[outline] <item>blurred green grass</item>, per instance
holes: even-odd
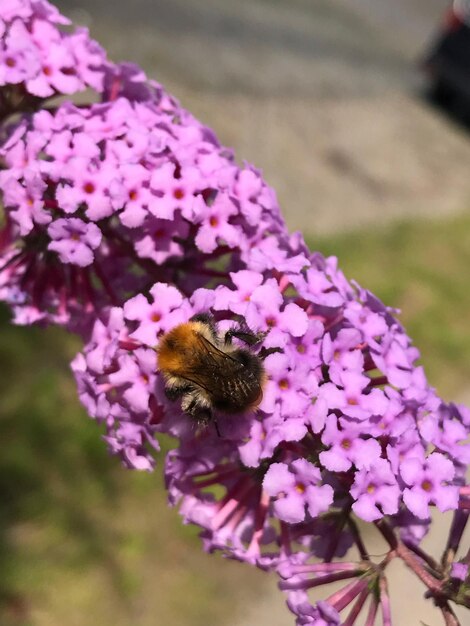
[[[177,623],[186,626],[229,623],[239,608],[259,595],[268,578],[246,566],[202,553],[196,530],[182,525],[176,512],[167,508],[160,476],[162,461],[153,475],[124,471],[116,459],[108,456],[97,425],[88,419],[79,405],[68,363],[79,347],[78,342],[59,329],[22,328],[9,325],[6,309],[0,309],[0,500],[0,625],[5,626],[90,626],[97,623],[118,626],[148,626]],[[309,237],[310,248],[339,256],[339,265],[349,278],[353,278],[382,298],[386,304],[403,308],[400,318],[422,353],[422,361],[431,381],[449,399],[465,392],[470,372],[470,277],[470,218],[466,216],[444,222],[409,222],[380,231],[344,235],[323,239]]]

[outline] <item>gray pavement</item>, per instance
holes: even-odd
[[[222,142],[235,148],[238,159],[253,162],[276,189],[290,228],[321,234],[386,224],[392,220],[414,217],[441,217],[465,210],[470,202],[469,138],[417,99],[421,78],[416,65],[447,4],[446,0],[202,0],[99,0],[62,0],[57,4],[77,22],[89,24],[93,35],[102,42],[115,60],[134,60],[172,91],[187,108],[216,130]]]
[[[163,80],[180,83],[200,91],[222,91],[226,93],[241,93],[267,97],[318,95],[362,94],[389,82],[400,83],[406,67],[401,54],[383,46],[380,32],[372,28],[353,11],[347,11],[340,3],[330,0],[237,0],[135,0],[131,2],[102,2],[66,0],[61,3],[66,11],[77,16],[77,7],[108,43],[107,47],[115,57],[139,61]],[[119,28],[125,28],[125,40],[119,39]]]
[[[399,51],[405,57],[411,58],[415,55],[420,54],[423,44],[435,29],[449,4],[449,0],[341,0],[342,5],[349,10],[353,11],[372,26],[375,30],[383,33],[389,46]]]

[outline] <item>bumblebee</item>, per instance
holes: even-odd
[[[157,349],[158,368],[164,377],[166,397],[173,401],[181,398],[181,406],[183,411],[201,423],[208,423],[212,418],[218,433],[218,424],[213,411],[228,415],[244,413],[254,409],[261,403],[266,377],[262,361],[266,354],[262,351],[257,355],[249,349],[261,342],[267,333],[253,333],[242,323],[221,335],[214,320],[211,315],[203,313],[193,316],[189,322],[180,324],[162,336]],[[231,343],[234,337],[246,344],[247,348],[243,348]]]

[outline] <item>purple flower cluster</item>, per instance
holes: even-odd
[[[18,109],[24,109],[45,98],[60,94],[74,94],[89,87],[99,92],[102,90],[105,70],[108,64],[103,50],[97,43],[89,38],[87,29],[82,28],[65,31],[63,27],[71,22],[61,15],[55,7],[45,0],[3,0],[0,6],[0,116],[4,117]]]
[[[178,505],[185,521],[199,525],[205,548],[277,572],[298,625],[351,626],[369,599],[367,626],[372,626],[380,610],[384,625],[391,625],[390,604],[384,571],[391,558],[401,557],[445,608],[442,594],[470,607],[469,557],[456,561],[456,553],[470,510],[470,487],[465,486],[465,473],[470,461],[470,410],[441,401],[427,382],[416,350],[389,308],[340,272],[336,259],[310,253],[299,233],[290,236],[280,214],[275,195],[254,167],[236,165],[232,153],[159,86],[130,64],[112,65],[83,29],[65,33],[59,27],[68,21],[44,0],[7,0],[0,6],[0,103],[3,119],[14,111],[23,115],[2,129],[0,185],[6,214],[0,234],[0,298],[10,306],[16,323],[54,322],[81,334],[85,345],[72,364],[80,399],[89,414],[102,425],[110,452],[119,456],[127,468],[152,471],[159,433],[175,436],[179,445],[166,456],[165,479],[171,505]],[[253,350],[263,361],[266,374],[262,400],[257,409],[237,416],[217,414],[217,423],[198,424],[165,396],[163,376],[157,369],[156,350],[162,335],[200,312],[213,315],[221,333],[242,323],[263,338]],[[429,528],[431,507],[455,513],[442,567],[424,553],[419,544]],[[98,90],[102,103],[77,107],[70,103],[26,114],[29,105],[59,93],[73,93],[89,85]],[[373,564],[357,528],[355,517],[376,525],[391,548],[381,563]],[[307,591],[318,585],[353,579],[324,601],[312,605]],[[339,562],[353,547],[359,554],[359,562]],[[352,603],[346,622],[340,613]]]
[[[260,264],[268,262],[271,250],[265,250],[262,241],[268,232],[280,232],[282,224],[274,195],[254,168],[236,166],[230,153],[219,145],[213,134],[187,113],[161,89],[147,90],[152,100],[141,102],[120,97],[115,101],[80,108],[68,103],[51,112],[43,110],[20,121],[0,151],[6,167],[0,173],[0,182],[8,223],[0,251],[0,297],[11,305],[18,324],[41,320],[76,326],[77,318],[93,315],[106,304],[122,304],[128,296],[143,290],[156,280],[177,284],[185,294],[219,275],[213,266],[220,257],[230,257],[227,262],[234,267],[246,261],[257,250]]]
[[[281,585],[289,594],[289,605],[299,617],[299,624],[318,622],[306,620],[306,590],[317,583],[308,560],[311,556],[328,560],[343,555],[356,540],[348,521],[351,512],[369,523],[386,519],[417,547],[429,522],[431,504],[442,511],[458,510],[462,471],[469,459],[468,411],[443,404],[426,382],[421,368],[415,365],[418,354],[389,310],[364,290],[347,282],[333,260],[314,255],[304,261],[306,269],[279,274],[267,268],[263,273],[247,269],[228,273],[230,284],[198,289],[187,299],[173,287],[156,283],[148,299],[140,294],[116,310],[107,325],[98,321],[92,339],[74,365],[82,399],[89,413],[107,424],[111,451],[121,454],[127,466],[151,468],[150,443],[159,431],[178,437],[180,445],[168,454],[165,473],[171,503],[178,504],[185,521],[200,525],[206,550],[216,550],[266,569],[278,568],[285,582]],[[253,330],[267,332],[263,346],[277,349],[264,360],[268,379],[258,411],[247,415],[218,417],[218,432],[213,424],[200,427],[165,398],[153,351],[161,334],[202,311],[211,311],[224,329],[243,318]],[[367,583],[356,591],[365,603]],[[380,580],[381,573],[372,567],[369,575]],[[448,432],[445,445],[441,442],[442,432]],[[310,609],[316,617],[320,607]]]

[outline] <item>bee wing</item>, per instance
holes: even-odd
[[[180,376],[192,383],[197,385],[212,395],[217,395],[220,391],[221,379],[229,373],[237,371],[242,367],[240,363],[228,354],[219,349],[211,342],[203,336],[198,334],[199,349],[196,358],[187,364],[185,371],[180,373]]]
[[[219,366],[223,365],[225,363],[232,362],[235,364],[239,362],[227,353],[218,348],[211,342],[201,334],[197,335],[202,352],[204,352],[208,360]]]
[[[259,382],[253,374],[245,370],[245,366],[237,359],[220,349],[203,336],[199,335],[200,350],[198,352],[198,358],[194,368],[189,368],[192,381],[205,390],[211,397],[214,402],[221,402],[225,404],[229,400],[239,405],[259,404],[263,396],[262,388]]]

